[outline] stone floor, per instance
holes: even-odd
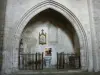
[[[100,72],[95,72],[97,73],[93,72],[82,72],[78,73],[41,73],[33,74],[35,73],[31,74],[9,74],[12,75],[100,75]]]
[[[100,72],[83,72],[80,70],[66,70],[68,71],[64,70],[60,70],[48,69],[50,70],[46,69],[45,70],[33,71],[24,71],[26,70],[15,72],[17,73],[8,74],[11,75],[100,75]]]

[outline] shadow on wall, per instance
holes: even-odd
[[[5,14],[6,8],[7,0],[0,0],[0,37],[1,35],[0,40],[0,72],[1,70],[2,66],[3,54],[2,56],[3,48],[3,39],[4,31],[5,19]]]
[[[50,8],[48,9],[47,9],[41,12],[31,19],[24,29],[25,29],[29,27],[33,24],[37,22],[38,20],[38,22],[41,21],[39,22],[44,23],[48,21],[56,27],[59,28],[67,34],[68,34],[68,35],[70,39],[71,40],[75,40],[74,39],[73,36],[75,36],[73,35],[77,33],[76,32],[72,25],[63,15],[56,11]],[[74,42],[72,41],[72,42],[74,46]]]
[[[31,19],[24,29],[23,33],[22,34],[22,38],[24,35],[24,39],[26,40],[24,40],[28,45],[26,49],[27,50],[31,50],[31,48],[35,48],[37,46],[38,38],[38,33],[40,32],[37,31],[37,27],[39,31],[39,27],[48,27],[47,30],[47,32],[49,27],[50,29],[50,25],[47,24],[51,24],[56,28],[60,29],[61,33],[62,31],[63,33],[57,37],[64,35],[64,37],[66,37],[65,34],[66,34],[68,38],[69,36],[69,41],[70,39],[73,46],[74,50],[77,50],[77,51],[78,52],[74,51],[79,54],[79,50],[76,49],[79,49],[78,46],[79,48],[78,44],[79,46],[78,42],[79,44],[78,40],[75,39],[78,39],[77,35],[75,30],[70,22],[62,15],[58,12],[52,9],[47,9],[41,12]],[[57,46],[59,46],[59,49],[62,45],[63,44],[64,47],[62,48],[66,48],[63,43],[62,43]],[[76,37],[73,36],[75,36],[76,34]],[[63,36],[62,38],[64,39]],[[52,33],[54,33],[53,31]],[[33,37],[33,41],[32,39]],[[78,47],[76,47],[77,45]],[[64,40],[63,41],[64,43]]]

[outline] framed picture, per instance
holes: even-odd
[[[45,56],[52,56],[52,52],[51,54],[52,51],[52,48],[45,48]]]
[[[45,34],[43,29],[42,29],[40,34],[39,32],[39,44],[43,45],[46,44],[46,32]]]

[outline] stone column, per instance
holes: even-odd
[[[95,25],[94,18],[92,18],[96,16],[93,14],[93,9],[95,8],[93,8],[92,0],[86,0],[88,1],[88,5],[89,17],[90,23],[91,33],[91,37],[92,41],[91,39],[92,46],[92,50],[93,62],[93,69],[95,72],[99,71],[99,62],[98,59],[99,61],[98,56],[98,49],[99,51],[98,47],[96,35]],[[93,1],[97,1],[98,0],[93,0]]]
[[[2,65],[2,61],[3,57],[2,54],[3,48],[3,44],[4,32],[5,19],[5,15],[6,5],[6,0],[1,0],[0,3],[0,70],[1,72]]]

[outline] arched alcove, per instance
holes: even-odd
[[[52,55],[49,56],[52,57],[51,64],[54,68],[56,64],[57,66],[57,52],[59,53],[63,52],[68,55],[69,54],[77,54],[75,55],[80,56],[80,49],[79,40],[76,32],[72,25],[63,15],[56,11],[50,8],[47,9],[39,13],[31,19],[25,27],[22,33],[21,38],[22,39],[21,42],[23,39],[23,51],[18,51],[21,52],[24,54],[30,54],[38,52],[42,53],[42,52],[44,53],[44,57],[43,58],[45,57],[45,49],[47,48],[51,48],[52,50]],[[46,44],[41,45],[40,43],[39,45],[39,33],[40,33],[42,29],[43,29],[46,34]],[[65,55],[64,57],[66,57]],[[66,61],[68,61],[67,59]]]
[[[23,30],[27,23],[28,23],[31,18],[32,20],[32,16],[33,18],[34,16],[42,11],[47,9],[50,8],[54,10],[55,10],[60,13],[72,24],[74,29],[75,29],[79,39],[80,47],[80,54],[82,55],[81,58],[82,69],[85,70],[87,70],[87,63],[88,65],[87,57],[88,59],[87,54],[88,47],[87,43],[88,45],[86,38],[87,40],[85,32],[80,22],[74,14],[68,9],[62,5],[54,1],[45,1],[41,3],[40,3],[29,10],[22,18],[17,24],[15,31],[17,31],[14,33],[21,34],[16,36],[19,37],[20,37]]]
[[[87,65],[88,63],[87,58],[88,58],[86,53],[87,53],[88,47],[87,43],[88,44],[85,32],[80,22],[77,18],[69,9],[58,3],[54,1],[45,1],[41,3],[40,3],[29,10],[22,18],[16,25],[16,29],[13,31],[17,31],[15,33],[19,34],[16,36],[19,37],[20,37],[23,30],[27,24],[30,20],[31,19],[37,14],[40,13],[40,12],[45,10],[49,8],[55,10],[60,13],[72,24],[74,29],[75,29],[79,39],[80,47],[81,61],[82,70],[87,70]],[[20,39],[19,40],[20,42]],[[18,45],[17,46],[18,48]]]
[[[67,30],[70,32],[68,33],[73,33],[73,29],[75,32],[76,35],[77,33],[80,48],[80,52],[81,64],[81,69],[86,71],[86,69],[87,71],[89,66],[87,66],[89,63],[87,52],[89,52],[86,50],[90,49],[88,47],[88,42],[86,34],[84,29],[82,25],[76,16],[66,7],[59,3],[52,0],[48,0],[44,1],[40,3],[39,3],[28,10],[22,17],[22,18],[17,21],[14,26],[13,25],[10,31],[12,31],[14,35],[12,35],[12,40],[14,44],[14,47],[13,44],[10,50],[12,51],[13,57],[13,61],[11,61],[12,63],[8,63],[10,64],[9,66],[5,64],[4,63],[4,67],[6,66],[8,67],[3,69],[5,70],[9,70],[7,69],[12,68],[14,71],[13,67],[17,69],[18,69],[18,55],[13,54],[16,52],[17,53],[19,52],[18,47],[19,49],[19,43],[22,36],[21,36],[23,32],[23,31],[28,25],[30,21],[31,23],[31,19],[34,19],[35,16],[45,10],[51,9],[61,14],[63,17],[64,18],[66,19],[67,23],[69,23],[68,27],[66,24],[66,26],[64,25],[65,26],[61,27],[60,26],[59,24],[58,27],[63,28],[62,29],[62,30],[66,30],[67,29],[66,28],[70,30]],[[64,23],[62,19],[61,21]],[[4,61],[5,63],[7,62],[5,61]],[[16,60],[16,64],[15,62]],[[70,25],[72,26],[69,26]],[[63,29],[64,28],[65,28],[65,29]],[[13,65],[12,64],[13,62]]]

